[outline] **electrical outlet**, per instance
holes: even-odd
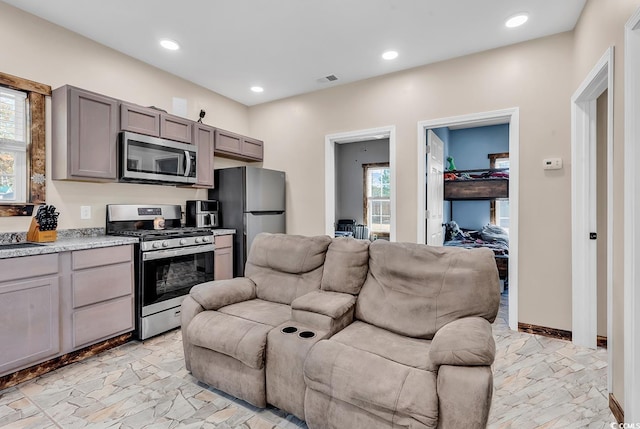
[[[563,165],[562,159],[560,158],[549,158],[543,160],[543,168],[546,170],[553,170],[562,169]]]
[[[91,206],[81,206],[81,210],[80,215],[81,219],[85,220],[87,219],[91,219]]]

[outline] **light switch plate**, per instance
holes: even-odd
[[[543,160],[543,168],[546,170],[553,170],[562,169],[563,165],[562,159],[560,158],[548,158]]]
[[[80,217],[84,220],[91,219],[91,206],[81,206],[81,210]]]

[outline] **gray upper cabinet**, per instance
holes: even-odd
[[[120,106],[120,129],[123,131],[129,131],[152,136],[159,137],[160,133],[160,112],[157,110],[128,103],[122,102]]]
[[[164,138],[189,144],[193,143],[192,132],[193,121],[168,114],[156,109],[144,107],[129,103],[122,102],[120,108],[120,127],[122,131],[128,131],[151,136]]]
[[[263,161],[263,142],[259,140],[244,136],[220,129],[216,129],[215,142],[215,154],[219,156],[244,161]]]
[[[214,177],[213,173],[214,165],[214,151],[215,135],[216,129],[212,127],[199,123],[193,123],[193,129],[194,143],[196,144],[198,152],[197,171],[197,181],[194,187],[209,188],[214,188]]]
[[[52,178],[56,180],[70,180],[113,181],[117,179],[118,104],[118,100],[95,93],[66,85],[54,90],[52,96],[52,104],[54,113],[52,126],[53,136],[52,165]]]

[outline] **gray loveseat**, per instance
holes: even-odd
[[[244,278],[205,283],[194,287],[182,307],[182,328],[186,365],[197,379],[260,407],[271,404],[304,419],[311,429],[330,428],[433,428],[484,427],[488,418],[493,388],[492,365],[496,351],[490,324],[496,316],[499,303],[499,281],[492,251],[485,249],[470,250],[381,241],[370,242],[345,238],[313,237],[261,234],[255,239],[248,258]]]

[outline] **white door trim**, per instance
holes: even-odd
[[[518,226],[519,218],[518,214],[519,200],[519,107],[505,109],[423,121],[417,123],[417,154],[418,171],[417,214],[417,243],[425,243],[426,235],[425,225],[426,219],[425,215],[426,199],[424,186],[420,185],[424,180],[426,172],[426,130],[441,127],[477,123],[479,127],[488,121],[504,119],[504,123],[509,123],[509,153],[510,163],[509,196],[510,218],[509,239],[510,243],[509,258],[509,325],[512,330],[517,330],[518,318]]]
[[[572,144],[572,288],[572,339],[575,344],[596,349],[597,342],[597,241],[589,239],[589,232],[597,232],[596,213],[596,100],[605,90],[609,89],[607,103],[607,231],[607,337],[609,354],[608,377],[608,387],[610,391],[612,380],[611,374],[613,345],[612,316],[613,206],[613,76],[613,47],[609,47],[571,98]]]
[[[640,127],[637,119],[640,114],[640,8],[625,25],[624,60],[625,97],[624,104],[625,113],[624,138],[624,303],[624,404],[625,422],[640,422],[640,369],[637,364],[640,359],[640,293],[639,287],[640,277],[638,270],[640,266],[640,201],[636,194],[640,191],[640,177],[636,169],[640,164],[640,150],[636,150],[640,142]]]
[[[395,126],[385,126],[383,127],[375,128],[325,135],[325,233],[332,237],[335,235],[335,197],[336,193],[335,172],[335,144],[340,143],[371,140],[384,136],[389,138],[389,154],[390,184],[391,198],[390,196],[391,212],[390,241],[396,241],[396,224],[397,220],[396,205],[397,192],[396,191],[396,135]]]

